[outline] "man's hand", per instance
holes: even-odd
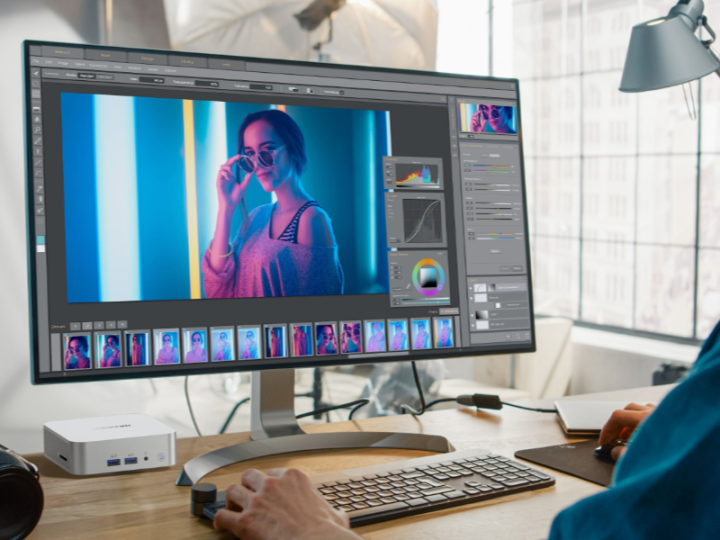
[[[214,526],[219,531],[228,530],[243,540],[359,540],[358,536],[349,531],[349,517],[343,512],[333,509],[314,487],[307,476],[297,469],[272,469],[266,474],[254,469],[249,469],[242,474],[241,485],[233,484],[226,489],[226,502],[227,510],[221,510],[215,515]]]
[[[632,403],[626,406],[624,410],[616,410],[603,428],[600,435],[599,442],[600,446],[610,444],[619,439],[627,440],[638,426],[655,410],[656,406],[652,404],[642,405]],[[617,446],[612,451],[612,457],[616,461],[620,458],[627,448],[623,446]]]

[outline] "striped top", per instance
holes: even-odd
[[[297,235],[299,226],[299,222],[302,215],[309,207],[321,207],[318,202],[313,200],[306,203],[299,209],[285,229],[276,240],[289,242],[293,244],[297,244]]]

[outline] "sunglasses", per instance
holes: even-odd
[[[484,119],[489,119],[491,115],[493,119],[494,117],[495,119],[500,118],[500,111],[497,109],[489,109],[491,110],[481,108],[481,113]]]
[[[260,167],[267,168],[272,167],[276,162],[277,154],[285,147],[280,147],[270,151],[266,150],[262,150],[253,155],[248,155],[242,154],[238,163],[239,167],[247,173],[253,173],[259,165]]]

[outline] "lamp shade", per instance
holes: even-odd
[[[633,27],[621,82],[620,91],[627,92],[641,92],[673,86],[696,80],[717,70],[720,65],[680,16],[669,18],[659,19],[639,24]]]

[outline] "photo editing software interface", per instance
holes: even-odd
[[[33,318],[33,380],[38,383],[424,359],[534,350],[531,291],[517,82],[508,80],[253,59],[25,42],[31,297]]]

